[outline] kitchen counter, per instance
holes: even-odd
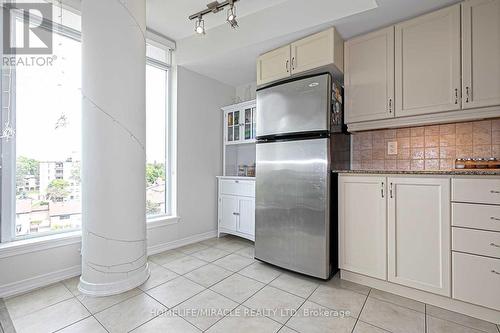
[[[446,170],[424,171],[400,170],[332,170],[332,172],[342,174],[397,174],[420,175],[470,175],[474,176],[479,175],[494,175],[492,176],[499,175],[500,177],[500,169],[455,169],[453,170]]]

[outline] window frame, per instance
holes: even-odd
[[[16,186],[15,182],[16,176],[16,135],[8,140],[0,139],[0,244],[15,241],[27,240],[67,234],[72,235],[81,232],[81,229],[70,229],[62,231],[46,232],[16,237]],[[166,177],[165,200],[165,213],[144,216],[149,227],[156,227],[165,224],[175,223],[179,220],[175,215],[176,210],[173,192],[175,182],[173,164],[175,160],[173,154],[174,148],[172,104],[172,88],[171,47],[167,45],[160,45],[156,40],[147,38],[146,43],[164,49],[166,53],[166,63],[146,56],[146,65],[154,66],[166,72],[165,78],[166,82],[165,103],[165,141],[165,173]],[[52,22],[53,25],[51,31],[65,37],[70,38],[81,43],[81,32],[68,26],[62,25],[56,22]],[[16,78],[14,66],[12,70],[11,113],[11,124],[16,129],[16,97],[15,92]],[[3,129],[6,113],[3,107],[3,92],[0,97],[0,130]],[[3,62],[0,62],[0,73],[3,77],[0,81],[0,91],[3,91],[3,79],[4,71]],[[3,57],[3,37],[0,33],[0,53]],[[3,25],[3,15],[0,15],[0,25]]]
[[[149,223],[156,222],[172,216],[172,202],[173,204],[172,195],[172,158],[171,119],[171,100],[170,96],[171,78],[171,66],[167,64],[152,58],[146,56],[146,66],[152,66],[165,71],[165,89],[166,87],[165,96],[165,147],[165,176],[166,180],[165,185],[165,212],[157,214],[146,215],[146,222]],[[147,81],[146,86],[147,88]],[[147,148],[147,141],[146,146]]]

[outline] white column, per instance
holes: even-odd
[[[100,296],[121,293],[142,284],[149,276],[146,253],[145,188],[145,10],[145,0],[82,0],[82,101],[83,110],[82,121],[83,132],[82,155],[82,274],[78,290],[86,294]]]

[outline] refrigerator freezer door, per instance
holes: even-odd
[[[320,278],[327,279],[330,273],[329,246],[330,225],[329,206],[330,202],[329,139],[314,139],[308,140],[274,142],[257,144],[256,156],[257,160],[256,173],[256,219],[255,258],[288,269]]]
[[[329,73],[293,81],[261,90],[257,91],[257,137],[316,131],[324,131],[329,130],[329,119],[331,79]]]

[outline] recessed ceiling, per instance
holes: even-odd
[[[194,22],[188,20],[188,16],[205,9],[207,4],[214,0],[147,0],[147,19],[148,27],[156,31],[159,31],[171,38],[176,40],[188,37],[195,34],[194,29]],[[288,0],[239,0],[235,5],[237,12],[237,19],[265,9],[287,1]],[[216,27],[220,25],[226,24],[226,9],[221,12],[204,16],[205,26],[208,29]]]

